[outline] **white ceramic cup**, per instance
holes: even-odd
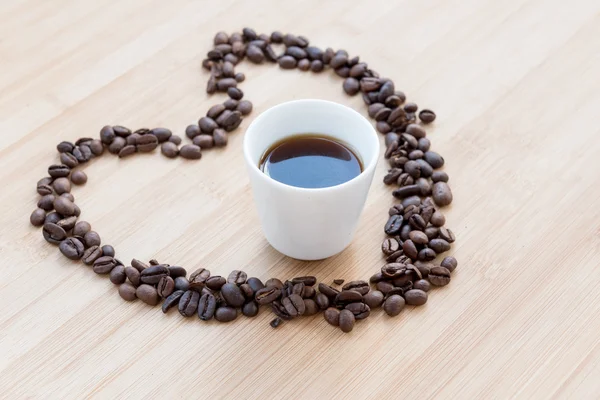
[[[351,241],[370,187],[379,155],[379,138],[370,122],[359,113],[348,107],[330,101],[306,99],[288,102],[272,107],[257,117],[246,130],[243,147],[244,155],[249,173],[254,199],[266,239],[278,251],[290,257],[303,260],[320,260],[334,255],[345,249]],[[274,143],[286,137],[302,133],[312,133],[323,134],[338,139],[352,148],[360,158],[364,168],[362,173],[351,180],[339,185],[323,188],[300,188],[281,183],[271,178],[259,169],[259,163],[264,153]]]

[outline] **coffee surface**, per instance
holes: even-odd
[[[259,167],[265,174],[282,183],[292,186],[306,188],[321,188],[335,186],[346,182],[358,176],[364,169],[359,158],[349,147],[332,137],[314,134],[301,134],[288,137],[273,144],[265,153],[261,159]]]

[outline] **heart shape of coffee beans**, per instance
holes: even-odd
[[[165,128],[131,130],[122,126],[106,126],[101,129],[99,139],[81,138],[74,143],[64,141],[57,145],[61,163],[48,167],[48,176],[37,182],[37,191],[41,197],[29,220],[35,226],[42,226],[44,239],[57,246],[67,258],[91,265],[95,273],[109,276],[124,301],[139,299],[152,307],[162,301],[162,312],[177,307],[183,317],[196,315],[203,321],[214,319],[223,323],[237,319],[239,308],[246,317],[257,316],[260,306],[269,305],[276,317],[270,324],[275,328],[285,320],[322,312],[328,323],[350,333],[356,321],[367,318],[373,309],[381,306],[389,316],[398,315],[406,305],[420,306],[426,303],[430,286],[446,286],[458,262],[452,257],[446,257],[438,264],[432,263],[438,255],[449,250],[456,237],[445,225],[445,216],[435,208],[446,206],[452,202],[447,173],[439,170],[444,164],[444,158],[431,150],[424,126],[436,120],[435,113],[426,109],[419,111],[416,103],[406,102],[405,93],[396,90],[391,79],[383,78],[357,57],[350,58],[346,51],[311,47],[307,38],[278,32],[257,35],[253,29],[245,28],[242,33],[216,33],[213,47],[201,65],[210,72],[206,93],[227,92],[229,99],[210,108],[205,116],[186,128],[186,135],[193,143],[181,146],[182,139]],[[108,152],[122,158],[153,151],[159,146],[163,155],[170,158],[201,159],[202,151],[227,145],[227,134],[238,128],[244,117],[252,111],[252,104],[237,86],[245,79],[244,73],[235,73],[235,66],[245,58],[254,63],[278,63],[282,69],[298,69],[318,73],[328,69],[344,79],[343,91],[350,96],[360,93],[379,132],[385,135],[385,156],[391,167],[383,180],[385,184],[399,186],[391,193],[401,201],[391,207],[384,231],[388,236],[381,245],[387,263],[367,281],[351,281],[339,288],[345,281],[336,279],[332,284],[318,283],[315,276],[303,276],[283,281],[274,277],[264,281],[238,270],[232,271],[227,277],[211,275],[209,270],[202,268],[188,275],[184,268],[152,260],[147,264],[133,258],[129,267],[115,257],[115,249],[109,245],[102,245],[100,237],[86,221],[78,221],[80,210],[70,193],[72,185],[86,184],[87,176],[81,169],[87,162]],[[283,44],[286,52],[277,55],[271,44]]]

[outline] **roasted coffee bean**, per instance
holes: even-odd
[[[384,303],[383,306],[384,311],[390,316],[395,316],[399,314],[405,306],[405,302],[404,298],[399,295],[395,294],[387,298]]]
[[[229,322],[235,320],[237,317],[237,310],[232,307],[224,306],[216,309],[214,316],[217,321],[222,322]]]
[[[247,57],[251,62],[259,64],[263,62],[265,58],[265,54],[263,52],[259,47],[252,45],[251,45],[247,47],[246,51],[246,55]]]
[[[398,241],[394,238],[388,238],[383,241],[382,246],[382,251],[385,255],[389,255],[394,253],[398,251],[400,249],[400,245]]]
[[[32,213],[30,217],[30,223],[34,226],[40,226],[44,225],[46,217],[46,211],[40,208],[36,208]]]
[[[428,151],[424,153],[424,159],[430,164],[432,168],[436,169],[441,168],[444,164],[444,158],[437,153],[432,151]]]
[[[79,161],[77,159],[73,154],[69,153],[61,153],[60,155],[60,159],[61,163],[69,167],[70,168],[74,168],[78,166],[79,165]]]
[[[162,143],[161,148],[161,153],[165,156],[169,158],[173,158],[177,157],[178,154],[179,156],[179,149],[177,145],[169,141]]]
[[[214,45],[225,44],[227,44],[229,39],[229,37],[227,34],[227,33],[220,31],[215,36],[213,41]]]
[[[334,279],[333,282],[333,284],[338,285],[342,285],[345,281],[344,279]]]
[[[95,245],[100,246],[101,242],[101,239],[98,233],[94,231],[89,231],[83,236],[84,240],[84,243],[86,247],[90,247]]]
[[[147,268],[141,271],[140,278],[141,282],[154,285],[158,283],[163,277],[169,276],[169,271],[167,265],[154,265]]]
[[[74,196],[70,193],[65,193],[61,194],[61,196],[66,198],[71,201],[74,202]]]
[[[354,316],[356,320],[366,319],[370,314],[370,308],[367,304],[361,303],[351,303],[345,307],[345,309],[351,311]]]
[[[76,216],[72,216],[72,217],[63,218],[56,223],[61,227],[67,232],[73,229],[77,221],[77,217]]]
[[[434,171],[431,177],[431,178],[434,183],[441,182],[448,182],[449,179],[448,174],[442,171]]]
[[[87,145],[82,145],[75,148],[72,153],[76,158],[80,164],[89,161],[93,156],[92,152],[89,146]]]
[[[124,158],[129,156],[135,154],[136,150],[136,146],[134,145],[126,145],[119,151],[118,156],[120,158]]]
[[[332,307],[325,309],[324,316],[325,320],[331,325],[335,326],[339,326],[340,312],[338,309]]]
[[[120,285],[118,290],[119,294],[124,300],[128,301],[132,301],[136,299],[137,297],[136,292],[136,288],[130,284],[128,283],[124,283]]]
[[[338,294],[340,293],[337,289],[333,288],[332,287],[321,282],[320,284],[319,282],[318,288],[319,292],[324,294],[331,300],[335,299]]]
[[[84,250],[84,245],[79,239],[71,237],[61,241],[59,245],[59,249],[64,256],[72,260],[79,260],[83,256]]]
[[[219,91],[226,92],[229,88],[233,87],[237,87],[237,81],[233,78],[222,78],[217,81],[216,86],[217,90]],[[203,132],[207,133],[211,132],[207,132],[203,130]],[[200,125],[201,130],[202,130],[202,126]]]
[[[303,315],[306,310],[305,307],[304,301],[300,295],[293,293],[291,295],[282,299],[281,303],[287,312],[291,317],[296,317],[300,315]]]
[[[278,63],[281,68],[286,69],[291,69],[295,68],[297,64],[297,60],[293,57],[288,55],[284,55],[278,58]]]
[[[374,103],[368,106],[368,114],[371,118],[375,118],[375,115],[381,110],[385,108],[385,107],[383,104],[379,103]],[[386,143],[386,147],[388,144],[389,143]]]
[[[181,290],[185,291],[189,289],[189,282],[187,278],[185,277],[178,277],[174,279],[175,283],[175,289],[177,290]]]
[[[265,282],[265,287],[275,287],[281,289],[282,289],[283,285],[283,282],[280,280],[276,278],[271,278]]]
[[[434,265],[430,262],[422,261],[419,260],[414,262],[414,266],[419,270],[423,278],[427,277],[431,269]]]
[[[283,320],[281,318],[277,317],[270,322],[270,326],[273,328],[276,328],[280,326],[283,322]]]
[[[430,149],[431,143],[429,139],[425,138],[422,138],[418,139],[418,147],[417,145],[418,150],[423,151],[421,152],[426,152]]]
[[[162,312],[165,313],[170,309],[175,306],[178,306],[181,298],[185,292],[182,290],[177,290],[170,294],[164,301],[162,307]]]
[[[112,270],[115,267],[120,263],[112,257],[103,256],[96,259],[93,264],[93,271],[98,274],[109,274]]]
[[[190,275],[189,280],[189,286],[190,288],[194,288],[200,290],[205,284],[207,280],[210,276],[210,271],[204,268],[199,268],[199,269],[195,271]]]
[[[371,77],[366,77],[361,79],[360,83],[361,89],[361,91],[366,92],[370,92],[375,91],[379,89],[381,85],[381,82],[379,78]]]
[[[251,277],[247,279],[246,283],[251,287],[254,292],[255,293],[264,288],[265,288],[265,286],[259,278],[253,277]]]
[[[402,247],[404,254],[414,260],[418,259],[417,258],[418,252],[416,247],[413,241],[409,239],[404,241]]]
[[[383,182],[388,185],[397,182],[397,181],[399,177],[402,173],[402,169],[398,168],[392,168],[384,177]]]
[[[125,147],[126,143],[126,139],[122,137],[118,136],[112,141],[108,148],[109,152],[113,154],[119,154],[121,150]]]
[[[449,229],[440,226],[439,231],[439,238],[444,240],[448,242],[449,243],[453,243],[455,240],[455,236],[453,232]]]
[[[408,112],[413,113],[417,111],[418,110],[418,106],[416,103],[412,102],[409,102],[404,105],[404,108],[407,113]]]
[[[433,185],[432,194],[433,199],[435,203],[439,206],[445,206],[451,203],[453,198],[452,193],[448,184],[442,181],[438,181]]]
[[[257,303],[262,305],[264,304],[268,304],[276,300],[280,297],[282,292],[281,289],[275,286],[268,286],[255,292],[255,299]]]
[[[375,284],[385,279],[385,278],[380,271],[371,276],[369,280],[371,284],[372,283]]]
[[[87,265],[92,265],[96,260],[104,255],[101,248],[98,246],[92,246],[87,249],[84,252],[82,257],[82,261]],[[107,255],[107,256],[112,257],[112,256]]]
[[[228,284],[229,283],[234,283],[238,285],[240,285],[246,282],[247,278],[247,274],[243,271],[237,270],[233,270],[229,275],[227,279]]]
[[[338,294],[335,298],[334,303],[339,307],[344,307],[348,304],[355,302],[362,302],[363,298],[362,294],[358,292],[351,290],[343,291]]]
[[[384,102],[385,102],[388,97],[393,95],[394,93],[394,84],[393,82],[388,80],[384,83],[383,84],[379,90],[378,100],[383,103]]]
[[[236,87],[230,87],[227,91],[229,97],[236,100],[240,100],[242,99],[244,95],[243,91]]]
[[[403,217],[400,215],[394,215],[390,216],[384,228],[384,232],[388,235],[392,236],[397,234],[399,233],[402,226],[403,221]]]
[[[319,309],[324,310],[329,307],[330,302],[328,297],[325,294],[321,293],[317,293],[315,297],[315,301]]]
[[[289,282],[292,286],[290,294],[296,294],[302,296],[304,292],[305,287],[304,283],[300,282],[295,284],[293,282]]]
[[[281,318],[285,320],[291,320],[293,317],[288,313],[286,309],[283,305],[280,300],[277,300],[272,303],[271,304],[271,308],[274,314]]]
[[[221,293],[223,297],[227,304],[233,307],[239,307],[243,305],[245,301],[245,299],[238,285],[234,283],[229,282],[224,284],[221,289]]]
[[[253,301],[252,301],[245,303],[242,308],[242,314],[246,316],[247,317],[254,317],[258,315],[259,309],[257,303]]]
[[[39,194],[42,196],[51,195],[53,192],[53,186],[52,188],[51,184],[38,184],[36,188],[38,194]]]
[[[412,205],[417,206],[421,203],[421,200],[419,196],[418,195],[415,195],[404,198],[402,201],[402,205],[406,208]]]
[[[180,314],[185,317],[190,317],[196,313],[198,306],[200,297],[200,293],[196,291],[192,290],[187,290],[181,297],[178,304],[178,309]]]
[[[67,177],[70,173],[70,168],[66,165],[62,164],[59,164],[55,165],[51,165],[48,169],[48,173],[52,178]]]
[[[218,128],[218,125],[216,121],[209,117],[203,117],[199,119],[198,125],[199,127],[201,132],[207,134],[211,134],[214,130]]]
[[[43,235],[46,241],[53,244],[58,244],[64,240],[67,235],[64,229],[54,223],[46,222],[43,226]]]
[[[137,151],[142,152],[150,152],[154,150],[158,147],[158,138],[152,134],[149,133],[139,137],[136,141],[136,147]]]
[[[388,212],[388,213],[391,217],[391,215],[403,214],[404,210],[404,207],[400,204],[396,204],[390,208]]]
[[[393,262],[395,263],[389,263],[385,265],[381,268],[381,272],[382,276],[386,279],[390,279],[405,275],[406,269],[406,264],[399,263]]]
[[[131,283],[135,286],[139,286],[141,282],[140,279],[140,272],[136,269],[134,267],[128,266],[124,269],[125,274]]]
[[[425,130],[420,126],[416,124],[409,124],[406,128],[405,132],[409,135],[410,135],[417,139],[425,138],[426,134]]]
[[[119,285],[124,283],[126,279],[125,268],[123,265],[117,265],[116,267],[111,270],[109,277],[110,281],[114,284]]]
[[[60,214],[64,216],[71,216],[75,214],[74,203],[68,199],[64,197],[60,196],[55,198],[53,204],[53,208]]]
[[[357,94],[360,90],[360,85],[358,80],[354,78],[350,77],[349,77],[344,80],[343,87],[345,93],[349,95],[353,95]]]
[[[74,148],[74,144],[70,142],[66,141],[62,141],[57,145],[57,149],[59,153],[67,153],[71,152]]]
[[[436,117],[436,115],[433,111],[426,109],[424,109],[419,112],[419,118],[423,123],[428,124],[434,121]]]
[[[449,271],[452,272],[456,269],[457,265],[457,261],[454,257],[450,256],[448,256],[443,259],[440,265],[440,266],[445,268]]]
[[[347,291],[349,290],[357,292],[364,296],[364,295],[368,293],[370,289],[370,286],[368,282],[361,280],[355,280],[357,281],[352,281],[347,283],[343,286],[342,290]]]
[[[194,124],[187,126],[185,132],[187,137],[191,139],[193,139],[197,136],[201,134],[200,128],[198,125]]]
[[[197,310],[197,315],[201,320],[206,321],[212,319],[216,311],[217,303],[215,296],[209,293],[203,293],[199,299]]]
[[[69,193],[71,190],[71,184],[68,178],[63,177],[55,179],[52,185],[54,189],[55,192],[59,195],[61,195],[65,193]]]
[[[413,150],[409,153],[408,158],[411,160],[415,160],[423,158],[424,154],[423,152],[417,149],[418,150]]]
[[[213,133],[214,145],[218,147],[222,147],[226,145],[228,140],[226,133],[223,129],[218,129]]]
[[[366,305],[371,309],[375,308],[380,307],[384,300],[384,295],[381,291],[377,290],[372,290],[364,296],[364,300]],[[359,303],[351,303],[354,304],[361,304]]]
[[[179,153],[182,158],[189,159],[200,159],[201,157],[201,150],[199,146],[192,144],[187,144],[183,146],[180,148]]]
[[[443,286],[447,285],[450,281],[451,277],[450,272],[447,268],[439,266],[431,268],[428,277],[430,283],[436,286]]]
[[[411,205],[413,204],[406,206],[404,210],[404,218],[407,220],[409,220],[412,216],[420,213],[420,206],[418,205]],[[420,200],[419,203],[420,205]]]
[[[344,309],[340,311],[339,318],[339,326],[342,331],[346,333],[350,332],[353,330],[355,322],[355,317],[351,310],[345,309]]]
[[[357,78],[359,79],[363,77],[366,72],[368,68],[366,63],[359,63],[352,65],[352,66],[349,73],[351,77]]]
[[[417,179],[416,184],[420,189],[420,193],[418,193],[422,196],[427,196],[431,194],[432,189],[432,185],[429,180],[423,177]]]
[[[131,130],[125,127],[121,126],[113,126],[112,128],[115,134],[120,137],[126,137],[130,135],[132,133]]]
[[[169,276],[170,276],[174,279],[178,277],[182,276],[186,277],[187,273],[186,269],[180,266],[169,266],[168,268],[169,272]]]
[[[244,283],[245,284],[239,285],[239,286],[242,293],[246,299],[253,299],[254,297],[254,292],[250,286],[248,284]]]
[[[310,70],[317,73],[323,71],[324,67],[324,65],[322,61],[318,60],[313,60],[310,65]]]
[[[402,186],[392,192],[393,196],[399,199],[402,199],[417,195],[421,193],[421,190],[419,186],[415,184],[407,184],[409,185]],[[404,180],[404,182],[409,182],[406,180]],[[401,177],[398,178],[401,179]]]
[[[252,110],[252,104],[250,101],[246,100],[242,100],[237,104],[236,109],[238,111],[243,115],[248,115]]]
[[[412,289],[405,292],[404,295],[405,300],[406,304],[410,305],[419,306],[425,304],[427,301],[428,296],[426,292],[422,290],[416,289]]]
[[[423,279],[421,279],[414,282],[413,287],[416,290],[420,290],[424,292],[428,292],[430,289],[430,284],[427,280]]]
[[[416,190],[413,186],[413,185],[415,181],[412,176],[405,172],[404,172],[398,176],[397,182],[398,186],[403,187],[409,186],[412,188],[406,189],[403,190],[406,192],[400,192],[394,196],[397,196],[395,197],[401,196],[402,198],[414,195]],[[412,193],[413,194],[408,194],[408,193]]]
[[[292,279],[292,283],[296,284],[298,283],[302,283],[306,286],[312,286],[316,284],[317,280],[315,276],[303,276],[299,277],[296,277]]]
[[[409,219],[409,224],[413,230],[417,230],[422,231],[426,228],[427,224],[427,223],[423,218],[422,216],[418,214],[413,214]]]
[[[207,279],[205,283],[208,288],[212,290],[220,290],[222,286],[226,283],[226,279],[224,277],[220,276],[212,276]]]
[[[438,254],[440,254],[449,250],[450,250],[450,244],[446,241],[443,239],[438,238],[430,240],[428,246],[434,251]]]
[[[411,241],[417,245],[424,245],[428,243],[429,239],[425,233],[421,231],[418,230],[414,230],[409,233],[409,237]]]
[[[399,235],[401,240],[404,241],[409,239],[409,234],[411,230],[411,229],[410,225],[407,224],[402,227],[402,228]]]
[[[159,281],[157,287],[157,291],[158,295],[162,298],[166,298],[167,297],[173,292],[175,288],[175,284],[173,279],[169,276],[163,276]]]
[[[303,315],[305,315],[309,316],[317,314],[319,311],[319,307],[315,301],[311,299],[307,298],[303,300],[304,302],[305,311]]]
[[[132,266],[140,272],[141,272],[150,266],[136,259],[132,259],[131,264]]]
[[[291,46],[286,48],[285,53],[286,54],[293,57],[298,60],[304,59],[308,56],[307,52],[303,49],[297,46]]]
[[[246,27],[247,28],[243,28],[242,33],[243,37],[248,41],[251,41],[257,39],[257,35],[255,31],[253,29]]]
[[[209,118],[213,120],[217,118],[226,108],[223,104],[216,104],[209,109],[206,115]]]
[[[430,261],[436,258],[436,253],[433,249],[429,248],[424,248],[419,251],[417,258],[422,261]]]

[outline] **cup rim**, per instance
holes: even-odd
[[[255,118],[250,124],[245,132],[243,144],[243,151],[245,160],[251,167],[256,172],[265,180],[281,187],[302,192],[312,192],[336,190],[342,189],[360,179],[366,179],[376,167],[378,160],[380,149],[379,137],[371,123],[361,114],[352,108],[336,102],[318,99],[299,99],[280,103],[267,109]],[[276,180],[261,171],[259,167],[254,163],[250,154],[249,143],[247,132],[256,124],[260,123],[261,120],[268,118],[270,114],[275,113],[280,108],[286,106],[306,104],[307,103],[318,103],[341,108],[345,111],[355,114],[365,124],[365,130],[369,131],[369,134],[373,140],[374,146],[374,155],[367,165],[365,165],[363,171],[353,178],[343,183],[337,185],[320,188],[306,188],[289,185]],[[361,157],[360,149],[355,149]]]

